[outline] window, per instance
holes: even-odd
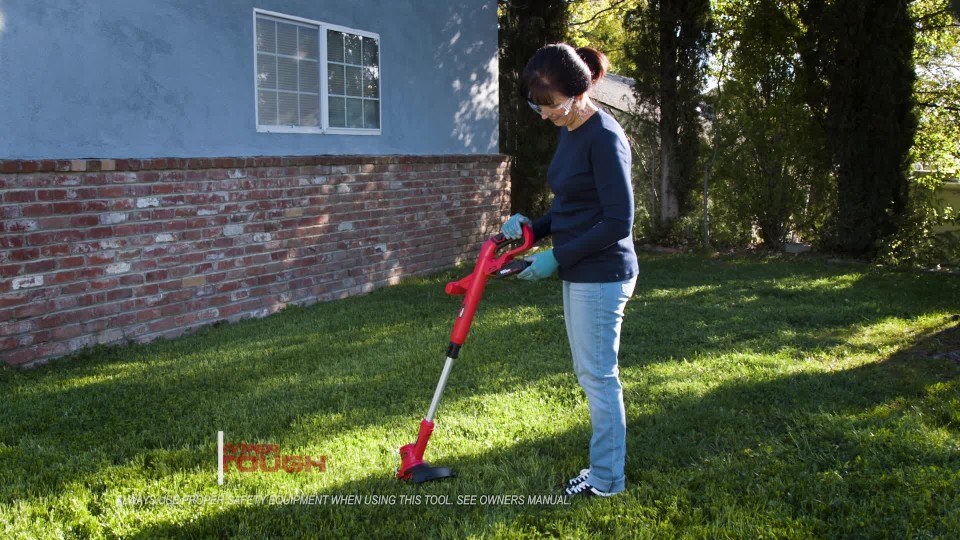
[[[380,99],[379,36],[375,34],[261,10],[254,10],[255,36],[256,113],[257,130],[263,132],[362,134],[380,134]]]

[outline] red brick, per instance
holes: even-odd
[[[108,278],[106,279],[96,279],[89,282],[92,290],[99,290],[112,289],[118,286],[119,280],[115,278]]]
[[[54,205],[46,204],[30,204],[21,206],[21,211],[24,218],[32,218],[49,216],[53,214]]]
[[[55,328],[51,333],[53,339],[62,341],[74,338],[83,334],[82,326],[78,324],[71,325],[66,325]]]
[[[108,202],[107,204],[110,211],[122,211],[131,210],[135,208],[135,201],[132,199],[115,199]]]
[[[111,251],[107,251],[105,252],[95,253],[87,257],[87,264],[94,265],[98,265],[109,264],[114,262],[116,257],[116,253]]]
[[[35,274],[39,274],[51,271],[55,269],[57,265],[57,261],[53,259],[49,259],[26,264],[22,267],[25,275]]]
[[[4,353],[3,358],[6,363],[13,366],[19,366],[39,359],[37,354],[38,348],[36,347],[31,347],[22,349],[14,350]]]
[[[37,191],[22,191],[8,191],[3,194],[3,201],[7,203],[20,203],[35,202],[37,199]]]
[[[58,259],[58,269],[65,269],[76,268],[84,266],[85,262],[84,257],[76,256],[72,257],[65,257]]]
[[[49,284],[53,285],[66,283],[76,281],[79,276],[79,272],[76,270],[69,270],[56,273],[49,278]]]
[[[70,217],[68,221],[71,227],[86,228],[94,227],[100,223],[98,215],[82,215]]]
[[[96,188],[96,197],[101,198],[111,198],[124,197],[129,195],[127,186],[117,185],[109,185]]]
[[[23,247],[24,243],[24,239],[23,236],[0,236],[0,248],[7,249]]]
[[[80,294],[85,292],[89,290],[90,286],[88,282],[78,282],[76,283],[72,283],[60,286],[60,292],[65,295],[69,295]]]
[[[8,255],[10,261],[19,262],[31,261],[40,258],[40,249],[36,248],[32,248],[30,249],[23,249],[11,250]]]
[[[43,189],[37,191],[37,199],[41,201],[58,201],[67,199],[67,191],[60,189]]]
[[[47,312],[47,307],[44,303],[37,302],[18,307],[13,310],[13,318],[18,320],[20,319],[24,319],[41,315]]]

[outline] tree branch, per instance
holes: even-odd
[[[935,103],[927,103],[921,102],[916,105],[924,108],[941,109],[956,112],[960,112],[960,107],[957,106],[943,105]]]
[[[587,24],[598,18],[602,14],[606,12],[614,9],[627,2],[627,0],[619,0],[615,2],[608,7],[595,13],[593,17],[584,21],[578,22],[573,22],[568,25],[570,26],[577,26]]]
[[[951,16],[948,7],[942,7],[941,9],[922,15],[913,20],[914,24],[921,24],[927,21],[927,20],[943,16]]]

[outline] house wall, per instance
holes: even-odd
[[[481,241],[496,231],[509,209],[508,158],[498,154],[497,4],[489,0],[422,1],[418,0],[29,0],[0,0],[0,359],[9,365],[30,366],[94,345],[174,336],[206,324],[268,315],[290,304],[307,304],[366,292],[408,276],[433,272],[473,256]],[[379,34],[381,134],[375,135],[257,133],[254,61],[254,8]]]
[[[363,293],[398,281],[402,277],[430,273],[474,257],[482,241],[497,231],[509,210],[509,159],[499,155],[449,156],[349,156],[193,159],[0,161],[0,358],[9,365],[32,365],[94,345],[172,337],[202,325],[268,315],[290,304],[301,305]]]
[[[951,182],[941,184],[937,189],[935,196],[939,205],[940,209],[950,208],[955,213],[960,211],[960,183]],[[939,233],[949,232],[960,235],[960,226],[951,224],[937,227],[934,230]]]
[[[96,0],[0,0],[0,159],[43,159],[322,155],[331,154],[397,154],[436,155],[498,152],[496,3],[490,0],[453,0],[435,3],[422,0]],[[377,136],[256,133],[255,112],[253,8],[258,8],[380,34],[382,134]]]

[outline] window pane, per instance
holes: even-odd
[[[277,66],[278,86],[279,90],[298,91],[298,62],[294,59],[282,57],[277,57]]]
[[[319,113],[319,95],[304,95],[300,94],[300,126],[320,126]]]
[[[345,102],[344,98],[336,97],[330,97],[328,102],[329,104],[328,110],[330,115],[329,122],[330,127],[345,127],[346,125],[345,114],[346,116],[345,107]]]
[[[352,128],[363,128],[363,100],[359,99],[348,99],[346,101],[346,113],[347,127]]]
[[[277,125],[277,93],[272,91],[260,91],[258,94],[258,125]]]
[[[379,100],[363,100],[364,120],[364,127],[370,129],[379,129],[380,125],[379,112]]]
[[[319,93],[319,77],[318,62],[302,61],[299,64],[299,90],[302,92]]]
[[[318,59],[318,31],[313,29],[303,27],[299,27],[299,42],[298,57],[304,59]]]
[[[328,67],[328,94],[345,95],[345,76],[344,65],[329,64]]]
[[[286,126],[299,125],[299,112],[298,99],[296,94],[278,93],[278,124]]]
[[[277,50],[278,54],[296,56],[298,48],[297,41],[297,26],[278,22],[277,25]]]
[[[359,36],[345,33],[344,44],[345,63],[360,64],[362,60],[361,53],[361,40]]]
[[[362,40],[362,48],[363,66],[379,66],[378,49],[378,45],[376,40],[372,38],[368,38],[364,37]]]
[[[257,54],[257,84],[258,88],[266,88],[275,89],[277,84],[276,77],[276,57],[268,54]]]
[[[362,68],[350,66],[346,66],[346,95],[348,96],[361,97],[363,88],[363,72]]]
[[[328,61],[342,62],[344,61],[344,57],[343,34],[332,30],[327,30],[327,39]]]
[[[276,24],[274,21],[258,18],[256,26],[256,30],[257,50],[265,52],[276,52]]]
[[[378,68],[366,67],[363,70],[363,96],[370,98],[379,98],[379,75]]]

